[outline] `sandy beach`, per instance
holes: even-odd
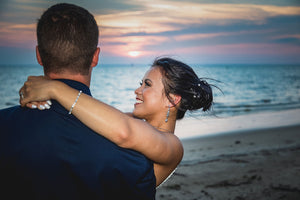
[[[158,188],[156,196],[157,200],[194,200],[198,199],[209,200],[256,200],[260,199],[267,200],[275,200],[279,199],[292,200],[300,199],[300,110],[292,110],[290,111],[267,113],[221,119],[210,119],[207,121],[190,120],[189,123],[182,123],[178,125],[178,135],[188,132],[206,130],[210,134],[199,133],[200,137],[191,132],[192,136],[182,139],[185,151],[184,158],[173,175],[164,183]],[[214,121],[214,128],[208,128],[213,125],[212,121]],[[251,121],[251,125],[247,124]]]

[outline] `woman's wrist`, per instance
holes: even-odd
[[[54,81],[51,82],[49,93],[50,99],[58,100],[58,99],[60,95],[59,93],[62,91],[63,91],[63,89],[65,85],[65,84],[59,81],[52,80]]]

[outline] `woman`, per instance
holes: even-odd
[[[183,118],[187,110],[194,110],[201,109],[205,111],[211,107],[213,98],[211,87],[205,80],[199,79],[191,67],[179,61],[169,58],[160,58],[155,61],[145,75],[139,88],[135,90],[136,98],[133,113],[127,114],[123,113],[112,107],[87,95],[83,94],[59,81],[52,80],[42,77],[29,77],[19,92],[24,96],[20,100],[21,105],[29,107],[41,105],[38,101],[44,101],[48,99],[53,99],[57,101],[91,129],[115,143],[120,147],[129,148],[140,152],[150,159],[154,161],[154,170],[156,178],[156,185],[161,184],[174,170],[180,162],[183,156],[183,148],[181,142],[174,134],[176,120]]]

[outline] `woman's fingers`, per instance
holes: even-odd
[[[19,97],[20,95],[19,99],[20,97],[19,102],[22,107],[24,107],[26,105],[23,100],[24,98],[24,84],[19,91]]]
[[[41,110],[50,109],[52,104],[53,103],[49,100],[45,101],[39,102],[30,102],[26,104],[26,107],[33,109],[37,109]]]
[[[45,101],[50,98],[47,91],[47,86],[51,79],[47,78],[43,76],[29,76],[27,80],[24,84],[19,91],[20,99],[20,103],[23,108],[25,106],[34,109],[36,108],[41,110],[48,109],[49,109],[51,105],[51,101]]]

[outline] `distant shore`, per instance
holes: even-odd
[[[225,200],[229,199],[234,200],[267,200],[282,199],[295,200],[300,198],[300,159],[300,123],[299,110],[288,111],[269,113],[264,113],[247,116],[232,117],[228,119],[216,119],[215,127],[211,119],[198,122],[193,119],[179,125],[177,132],[179,135],[190,131],[190,137],[181,139],[183,143],[185,151],[184,158],[173,175],[163,184],[157,190],[156,200],[192,200],[196,199],[211,200]],[[201,127],[205,130],[210,134],[205,134],[201,132]],[[192,131],[198,132],[198,135]]]

